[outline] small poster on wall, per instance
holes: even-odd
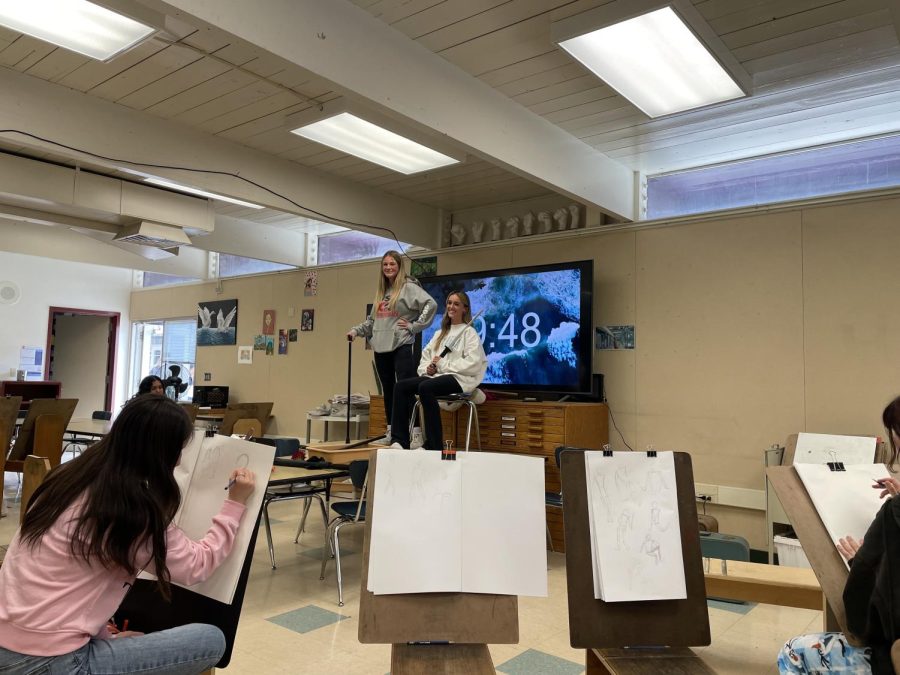
[[[419,278],[433,277],[437,275],[437,256],[430,256],[412,260],[410,275],[418,279]]]
[[[286,355],[288,348],[288,336],[287,329],[279,329],[278,354],[281,355]]]
[[[300,331],[313,331],[314,327],[314,309],[303,309],[301,315],[301,324]]]
[[[595,348],[599,350],[604,350],[635,349],[635,334],[633,325],[607,325],[595,327]]]
[[[268,357],[274,354],[274,338],[267,336],[266,339],[265,353]]]
[[[258,351],[264,351],[266,347],[266,337],[263,335],[257,335],[254,338],[253,350]]]
[[[275,331],[275,326],[276,312],[272,309],[268,309],[263,311],[263,320],[262,335],[274,335]]]
[[[293,328],[288,330],[288,341],[291,342],[297,342],[298,338],[298,329]]]
[[[198,303],[197,336],[197,346],[207,346],[236,345],[237,310],[238,306],[237,299],[204,302]]]
[[[251,345],[238,346],[238,364],[252,364],[252,360],[253,346]]]
[[[310,297],[317,295],[318,275],[318,271],[305,271],[304,296]]]

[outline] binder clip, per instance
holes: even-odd
[[[648,458],[653,458],[657,457],[657,452],[652,446],[648,445],[646,450],[646,454]]]
[[[837,461],[836,452],[833,450],[828,451],[832,458],[832,461],[826,463],[829,468],[831,472],[842,472],[846,471],[845,467],[843,462]]]
[[[442,450],[441,457],[442,460],[452,461],[456,461],[456,451],[453,445],[453,440],[446,440],[444,443],[444,449]]]
[[[604,457],[611,457],[613,456],[613,452],[609,445],[610,444],[604,444],[602,447],[602,452]]]
[[[210,438],[214,437],[215,436],[217,431],[217,427],[209,426],[205,431],[205,437]]]

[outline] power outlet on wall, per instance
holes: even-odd
[[[205,372],[204,375],[204,381],[207,382],[211,381],[211,373],[207,372]]]

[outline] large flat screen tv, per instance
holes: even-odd
[[[421,278],[420,282],[439,305],[434,322],[422,335],[423,345],[439,330],[447,295],[452,291],[464,290],[470,298],[473,316],[484,310],[472,325],[480,335],[488,361],[488,368],[483,384],[487,388],[527,392],[585,393],[591,391],[592,319],[592,261],[574,262]]]

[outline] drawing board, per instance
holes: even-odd
[[[672,452],[660,452],[653,458],[644,453],[618,452],[606,456],[601,451],[588,451],[584,453],[586,471],[595,598],[609,602],[686,599],[686,592],[675,479],[674,458]]]
[[[182,493],[181,505],[173,521],[192,540],[201,540],[206,533],[228,494],[226,490],[232,470],[236,468],[248,468],[256,474],[256,487],[246,506],[246,512],[237,533],[232,552],[207,580],[185,588],[226,604],[232,602],[242,566],[253,532],[250,514],[259,513],[274,459],[274,447],[223,436],[205,437],[201,434],[196,434],[184,449],[174,475]],[[155,578],[145,572],[143,578]]]
[[[372,520],[367,589],[377,595],[434,592],[461,592],[547,596],[543,460],[535,458],[495,453],[458,453],[456,461],[442,460],[440,452],[414,452],[387,448],[378,450],[378,475],[372,490],[379,507]]]
[[[793,457],[793,464],[824,464],[830,462],[841,462],[846,465],[865,464],[872,464],[875,459],[877,441],[876,437],[834,435],[811,433],[799,433]]]
[[[865,464],[847,465],[843,471],[834,471],[824,464],[794,464],[795,468],[832,542],[836,544],[841,537],[851,536],[858,540],[862,539],[884,502],[880,496],[881,489],[873,487],[875,480],[889,476],[886,465]]]

